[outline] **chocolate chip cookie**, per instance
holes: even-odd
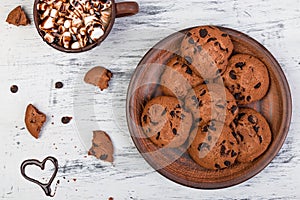
[[[229,35],[221,31],[217,27],[209,26],[201,26],[192,29],[187,32],[184,37],[181,44],[181,54],[188,62],[192,64],[194,71],[200,75],[205,79],[211,79],[216,77],[223,73],[226,69],[228,63],[228,59],[231,54],[233,50],[233,45]]]
[[[190,90],[187,95],[185,99],[185,105],[186,109],[192,113],[193,115],[194,122],[198,124],[198,125],[202,125],[208,122],[213,119],[221,122],[225,122],[226,124],[230,124],[238,113],[238,107],[234,98],[225,86],[220,85],[212,83],[208,84],[202,84]]]
[[[149,101],[146,105],[143,111],[141,118],[141,122],[143,130],[146,136],[156,145],[160,147],[166,146],[167,147],[178,147],[185,142],[189,135],[192,124],[192,115],[184,110],[180,101],[174,97],[163,96],[159,96]]]
[[[224,82],[226,86],[234,96],[239,104],[244,105],[262,99],[266,94],[268,90],[269,86],[269,76],[268,71],[264,63],[257,58],[251,55],[245,54],[238,54],[233,56],[229,61],[229,64],[225,73],[223,74]]]
[[[236,140],[232,134],[233,131],[231,127],[225,124],[215,121],[210,121],[210,122],[201,127],[196,127],[190,134],[195,136],[188,150],[188,152],[192,159],[201,166],[208,169],[221,169],[226,168],[234,164],[238,156],[239,151],[239,147]]]
[[[163,93],[169,96],[174,96],[181,99],[185,97],[189,89],[190,89],[202,83],[203,83],[203,79],[196,74],[191,68],[188,63],[183,57],[176,55],[170,59],[166,64],[166,68],[164,72],[161,77],[161,85],[163,85]]]
[[[272,136],[270,128],[268,123],[264,117],[261,114],[254,110],[249,108],[241,108],[237,117],[234,121],[235,127],[234,135],[238,142],[240,150],[240,153],[237,159],[240,162],[250,162],[264,153],[268,147],[271,142]]]

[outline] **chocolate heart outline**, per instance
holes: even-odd
[[[53,197],[55,195],[51,195],[51,186],[53,181],[57,174],[58,170],[58,160],[55,158],[51,156],[47,156],[41,163],[39,160],[33,159],[24,160],[20,167],[22,176],[29,181],[34,183],[38,185],[42,188],[46,195],[47,196]],[[30,165],[34,165],[38,167],[42,170],[46,169],[45,168],[45,165],[47,161],[51,161],[55,167],[54,171],[48,183],[42,183],[39,181],[29,177],[30,176],[27,176],[25,172],[25,168]]]

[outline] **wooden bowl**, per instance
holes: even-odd
[[[234,45],[234,53],[243,53],[252,54],[264,62],[268,69],[270,77],[270,87],[266,96],[261,100],[246,106],[253,108],[262,114],[269,122],[272,133],[272,141],[265,153],[250,163],[238,163],[226,169],[214,171],[205,169],[195,163],[186,152],[186,145],[175,149],[165,148],[161,152],[144,134],[142,129],[140,120],[143,109],[147,101],[162,94],[160,90],[159,81],[160,76],[164,68],[163,65],[173,52],[178,52],[180,43],[185,33],[191,29],[186,29],[175,33],[164,39],[150,49],[140,62],[131,80],[127,96],[127,109],[126,111],[129,130],[134,143],[139,151],[150,165],[162,175],[180,184],[190,187],[208,189],[223,188],[238,184],[251,178],[265,168],[277,154],[285,140],[290,124],[292,107],[291,96],[288,84],[284,74],[279,64],[269,51],[259,43],[250,37],[238,31],[228,28],[218,27],[224,32],[230,35]]]

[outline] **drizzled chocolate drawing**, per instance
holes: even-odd
[[[57,185],[59,184],[59,180],[57,181],[55,189],[53,195],[52,193],[51,186],[53,181],[56,176],[58,169],[58,162],[56,158],[50,156],[46,158],[41,162],[38,160],[34,159],[30,159],[23,161],[20,168],[22,176],[27,180],[34,183],[38,185],[42,188],[46,195],[46,196],[53,197],[55,194]],[[47,161],[48,161],[52,162],[54,166],[54,170],[52,175],[48,183],[41,183],[41,182],[26,175],[26,167],[32,165],[34,165],[38,167],[42,170],[46,169],[45,168],[45,165]]]

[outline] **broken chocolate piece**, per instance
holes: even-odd
[[[102,91],[107,88],[108,88],[109,84],[108,83],[112,77],[113,75],[111,71],[103,67],[99,66],[93,68],[87,72],[84,78],[84,81],[89,84],[91,84],[95,86],[98,86],[101,90]]]
[[[30,24],[30,20],[27,18],[26,13],[22,10],[21,6],[18,6],[12,10],[8,15],[6,21],[7,22],[10,24],[16,25],[17,26],[21,25],[25,26],[29,24]]]
[[[25,123],[28,131],[29,131],[31,135],[37,139],[38,139],[41,129],[46,120],[46,115],[41,112],[35,107],[31,104],[29,104],[26,109],[25,118]]]
[[[113,160],[113,155],[114,151],[112,142],[108,134],[103,131],[93,131],[93,135],[92,146],[87,154],[95,156],[98,159],[100,159],[104,161],[111,162],[112,164]]]

